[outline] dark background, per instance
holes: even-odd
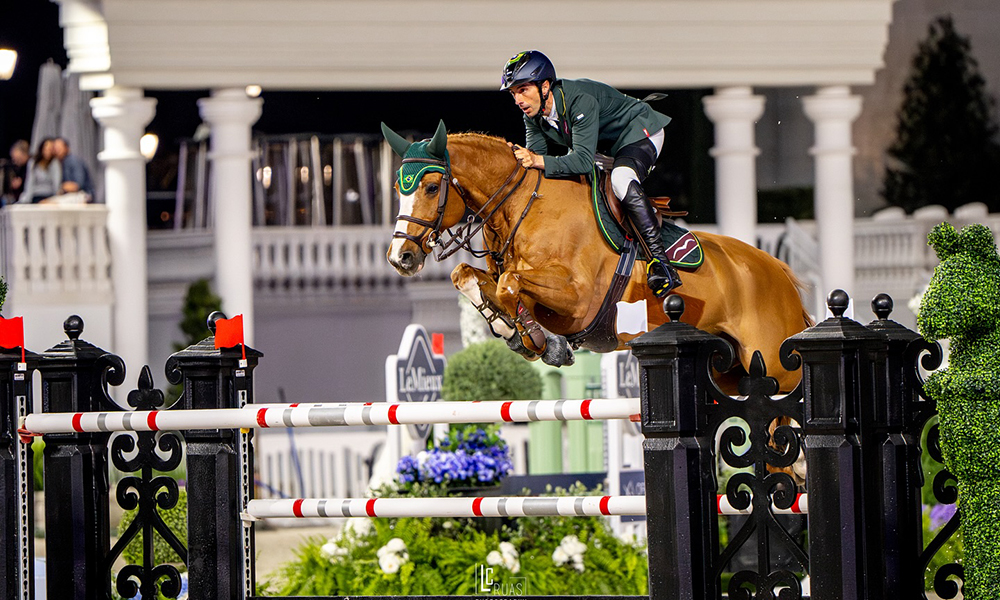
[[[509,95],[501,91],[293,92],[263,91],[264,110],[253,130],[265,134],[302,133],[345,134],[350,133],[379,134],[381,120],[397,131],[431,134],[442,118],[450,131],[479,131],[523,143],[524,133],[520,110],[516,110]],[[34,117],[39,66],[50,59],[64,68],[68,62],[58,21],[58,6],[46,0],[3,0],[0,10],[0,47],[14,48],[20,54],[12,80],[0,82],[0,146],[4,159],[11,144],[18,139],[29,139]],[[714,222],[714,170],[708,151],[712,144],[712,127],[702,109],[701,98],[711,90],[672,90],[666,99],[654,103],[654,108],[674,118],[667,128],[664,150],[645,187],[651,195],[671,195],[674,208],[691,211],[689,222]],[[149,191],[174,190],[177,181],[168,174],[174,171],[179,140],[191,137],[201,121],[196,100],[209,96],[209,90],[146,90],[146,96],[157,99],[156,115],[146,130],[160,136],[160,148],[150,165]],[[640,98],[655,90],[637,89],[623,91]],[[498,57],[498,71],[506,57]]]

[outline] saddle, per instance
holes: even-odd
[[[613,159],[602,155],[595,155],[595,168],[585,179],[591,186],[593,208],[599,229],[609,246],[620,255],[625,255],[625,240],[637,238],[624,214],[619,201],[613,192],[610,177]],[[697,269],[703,262],[704,256],[700,243],[695,235],[673,222],[672,218],[686,215],[687,211],[670,211],[668,197],[649,197],[660,221],[661,234],[668,260],[676,267],[691,270]],[[640,253],[639,260],[648,260],[644,253]]]
[[[618,225],[633,234],[624,214],[619,200],[615,195],[611,184],[610,173],[613,167],[614,158],[605,155],[597,154],[594,160],[596,166],[598,194],[603,200],[610,214]],[[688,211],[673,211],[669,210],[670,197],[649,197],[648,199],[654,208],[661,222],[663,217],[672,218],[687,216]]]

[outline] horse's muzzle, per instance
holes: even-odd
[[[426,253],[418,249],[416,251],[405,249],[393,253],[391,249],[387,257],[388,261],[397,271],[401,276],[412,276],[418,273],[422,269],[426,257]]]

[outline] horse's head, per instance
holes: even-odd
[[[918,318],[918,329],[924,337],[931,340],[950,338],[954,340],[973,339],[1000,327],[1000,259],[991,230],[982,224],[968,225],[959,234],[951,224],[943,223],[934,227],[928,236],[928,242],[935,250],[940,260],[921,303]]]
[[[442,120],[431,140],[410,143],[382,123],[382,131],[393,150],[404,159],[395,184],[400,197],[400,209],[387,258],[401,275],[411,276],[419,272],[430,249],[436,244],[442,231],[457,223],[465,213],[465,206],[457,189],[448,194],[452,185],[451,164],[447,149],[447,133]]]

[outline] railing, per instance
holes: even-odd
[[[257,289],[274,293],[302,294],[312,292],[317,293],[334,290],[348,291],[400,285],[403,280],[386,260],[386,253],[392,238],[392,227],[381,226],[377,227],[336,227],[314,228],[270,227],[255,228],[253,236],[254,273]],[[432,256],[428,256],[417,278],[427,280],[447,280],[452,270],[461,262],[476,262],[471,256],[457,254],[442,262],[436,261]]]
[[[0,271],[20,299],[69,301],[111,299],[110,256],[106,230],[107,208],[102,205],[66,206],[13,205],[0,210],[0,246],[3,252]],[[354,292],[400,286],[405,282],[384,259],[393,232],[390,225],[369,226],[259,227],[253,229],[254,277],[259,292],[282,296]],[[900,300],[898,313],[905,324],[912,324],[912,315],[905,310],[906,300],[917,294],[928,280],[937,259],[926,243],[926,234],[933,225],[946,219],[957,226],[979,221],[1000,235],[1000,214],[988,215],[984,205],[973,204],[958,208],[951,217],[940,207],[926,207],[909,216],[894,208],[854,222],[856,278],[854,296],[868,299],[877,291],[886,291]],[[783,224],[761,224],[758,228],[758,246],[787,263],[807,287],[807,305],[821,316],[826,290],[820,290],[818,246],[815,240],[815,223],[790,220]],[[150,281],[164,275],[172,281],[211,277],[214,265],[204,263],[213,242],[210,228],[186,231],[157,231],[149,233]],[[429,256],[416,280],[447,281],[452,269],[461,262],[480,263],[466,253],[459,253],[441,263]],[[692,230],[714,231],[715,225],[694,224]],[[180,245],[188,252],[179,261],[176,251]],[[193,243],[200,251],[195,258]]]
[[[3,250],[2,273],[9,286],[21,299],[72,301],[85,299],[91,302],[103,298],[110,298],[112,283],[110,275],[110,253],[106,231],[107,208],[103,205],[60,206],[54,205],[10,205],[0,212],[0,238]]]

